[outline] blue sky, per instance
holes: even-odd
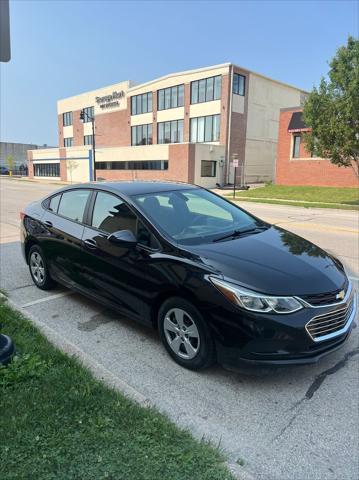
[[[328,63],[338,47],[345,43],[348,35],[358,36],[358,2],[354,1],[215,1],[112,1],[32,0],[10,2],[12,57],[11,62],[1,64],[1,140],[57,145],[56,100],[127,79],[142,82],[172,72],[227,62],[231,62],[271,77],[310,90],[328,70]]]

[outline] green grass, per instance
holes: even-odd
[[[272,203],[312,207],[327,208],[359,209],[359,189],[353,188],[322,187],[306,186],[291,186],[269,185],[262,188],[251,189],[247,191],[236,191],[236,199],[240,199],[265,203]],[[233,195],[228,192],[229,199]]]
[[[204,480],[230,480],[232,476],[223,464],[224,459],[219,451],[204,441],[196,441],[189,433],[179,429],[165,417],[153,409],[143,408],[98,381],[76,360],[67,356],[50,344],[47,340],[29,321],[0,301],[0,321],[3,325],[2,332],[11,335],[16,343],[18,355],[10,365],[0,368],[0,461],[1,479],[92,480],[108,479],[119,480],[199,479]]]

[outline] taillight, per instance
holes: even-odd
[[[21,211],[20,214],[20,220],[23,221],[25,216],[25,213]]]

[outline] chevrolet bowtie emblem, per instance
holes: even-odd
[[[336,299],[340,300],[344,299],[345,295],[345,294],[344,290],[342,290],[336,295]]]

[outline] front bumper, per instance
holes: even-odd
[[[227,320],[226,324],[221,329],[224,334],[221,339],[217,338],[216,345],[218,362],[224,367],[230,369],[247,369],[251,367],[275,367],[311,364],[318,362],[321,358],[341,348],[348,338],[353,327],[357,311],[357,301],[356,294],[353,290],[348,297],[347,302],[353,301],[353,307],[344,327],[330,336],[323,336],[322,340],[314,340],[306,329],[306,325],[318,314],[329,314],[336,310],[340,305],[317,308],[306,308],[292,314],[284,315],[253,314],[241,311],[239,323],[237,310],[236,328],[234,329],[233,312]]]

